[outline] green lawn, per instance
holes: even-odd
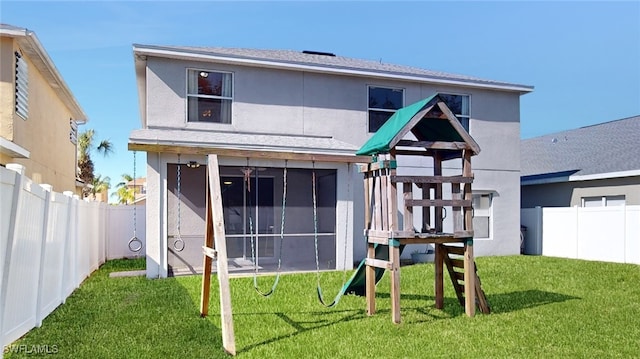
[[[344,296],[336,308],[326,309],[317,302],[315,290],[315,274],[284,275],[273,297],[264,298],[253,290],[251,278],[231,279],[237,354],[241,358],[430,358],[439,357],[492,358],[640,357],[640,266],[527,256],[477,258],[478,270],[493,313],[469,318],[458,304],[449,280],[445,284],[445,310],[434,310],[433,264],[406,266],[401,271],[402,324],[394,325],[390,321],[389,281],[386,275],[377,287],[378,314],[366,317],[364,297]],[[14,345],[55,347],[59,358],[225,358],[221,342],[217,289],[217,280],[213,277],[210,317],[199,318],[200,276],[192,276],[148,281],[144,277],[108,278],[108,272],[141,268],[144,264],[139,260],[109,261],[96,272],[61,306],[45,320],[42,327],[34,329]],[[322,273],[325,299],[330,301],[342,282],[343,272]],[[260,278],[263,291],[270,288],[272,277]],[[30,356],[24,352],[20,354],[4,354],[8,358]]]

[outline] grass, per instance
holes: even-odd
[[[275,294],[267,298],[261,297],[253,290],[251,277],[231,279],[236,343],[239,358],[345,358],[368,357],[421,358],[430,357],[493,358],[640,357],[640,266],[527,256],[477,258],[478,268],[493,314],[468,318],[457,302],[450,282],[445,283],[445,310],[434,310],[433,264],[407,266],[402,268],[402,324],[391,324],[388,275],[379,283],[377,298],[378,311],[373,317],[366,317],[364,297],[344,296],[336,308],[326,309],[317,302],[315,291],[315,274],[284,275]],[[109,271],[141,269],[145,264],[139,260],[120,260],[106,263],[95,273],[37,328],[13,345],[55,345],[58,356],[67,358],[223,358],[219,319],[217,284],[214,276],[209,318],[199,318],[200,276],[150,280],[143,277],[108,278]],[[321,275],[325,299],[329,301],[342,282],[342,272],[334,272]],[[262,290],[268,290],[273,277],[259,277]],[[32,355],[23,352],[5,354],[6,359]]]

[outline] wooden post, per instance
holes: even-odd
[[[202,317],[208,316],[208,307],[210,299],[210,283],[212,264],[212,258],[204,254],[202,283],[201,290],[201,295],[200,312]],[[213,229],[211,203],[209,188],[209,180],[207,174],[206,202],[205,239],[204,246],[208,248],[213,248]]]
[[[413,184],[405,182],[403,185],[403,198],[405,202],[403,205],[404,212],[403,215],[403,231],[414,231],[413,214],[413,206],[408,206],[406,200],[413,200]]]
[[[475,271],[475,266],[473,250],[473,238],[468,238],[464,246],[464,272],[465,294],[465,311],[468,316],[473,317],[475,314],[475,285],[476,287],[475,278],[476,278]]]
[[[435,226],[435,231],[438,233],[442,233],[443,229],[443,206],[435,206],[435,220],[434,218]],[[439,152],[435,152],[433,157],[434,163],[434,176],[442,176],[442,157]],[[435,183],[435,199],[438,200],[442,199],[442,183]]]
[[[370,316],[374,314],[376,310],[375,297],[375,274],[376,268],[370,265],[366,265],[366,288],[367,314]],[[368,247],[367,258],[375,259],[375,249],[374,244],[369,242],[367,245]]]
[[[389,156],[389,160],[390,164],[385,177],[388,188],[386,201],[388,202],[388,206],[386,215],[388,218],[388,230],[393,231],[398,231],[398,202],[397,183],[391,181],[391,176],[395,176],[397,172],[394,165],[395,161],[395,150],[392,150]]]
[[[400,323],[401,319],[400,310],[400,261],[399,242],[393,238],[389,238],[389,259],[391,263],[391,311],[393,323]],[[389,157],[389,167],[387,170],[387,183],[388,189],[387,191],[388,211],[386,215],[388,218],[388,229],[393,232],[398,230],[398,198],[397,183],[391,181],[391,176],[395,176],[397,172],[394,165],[395,161],[395,150],[391,150]],[[413,230],[412,211],[411,207],[411,230]]]
[[[424,233],[428,232],[431,228],[431,219],[430,206],[423,206],[422,209],[422,216],[423,220],[422,227],[422,232]],[[430,199],[430,189],[432,188],[431,184],[425,183],[422,186],[422,199]]]
[[[471,178],[473,176],[471,168],[471,150],[465,150],[463,157],[463,177]],[[465,231],[473,231],[473,224],[472,207],[466,207],[463,210]],[[472,201],[472,195],[471,182],[465,183],[463,191],[464,191],[464,199],[468,201]]]
[[[222,204],[222,199],[218,160],[217,155],[208,155],[209,198],[212,217],[212,224],[214,236],[215,246],[217,253],[217,274],[219,283],[220,297],[221,322],[223,346],[226,352],[232,355],[236,354],[233,320],[228,269],[228,262],[226,246],[226,237]]]
[[[443,309],[444,305],[444,282],[443,277],[444,255],[445,255],[444,251],[443,244],[435,244],[435,257],[434,261],[435,271],[435,307],[438,309]]]
[[[464,226],[463,219],[461,211],[462,207],[454,206],[452,208],[453,232],[455,233],[459,231],[464,231]],[[462,200],[462,195],[460,192],[460,183],[451,183],[452,193],[452,200]]]
[[[400,303],[400,258],[399,243],[394,243],[397,241],[390,238],[389,249],[389,257],[391,264],[391,306],[392,322],[397,324],[401,322]]]

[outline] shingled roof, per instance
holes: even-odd
[[[640,156],[638,152],[638,145],[640,137],[640,115],[627,118],[590,126],[550,134],[521,141],[521,177],[523,184],[544,180],[566,178],[575,176],[603,175],[602,178],[607,178],[606,174],[611,174],[632,171],[640,171]]]
[[[308,70],[331,70],[342,71],[357,75],[371,76],[373,74],[386,75],[390,77],[399,77],[412,78],[416,80],[440,82],[472,86],[496,88],[524,93],[533,91],[533,86],[483,79],[469,76],[429,70],[414,67],[398,65],[377,61],[351,58],[324,53],[306,53],[302,51],[213,47],[163,46],[134,44],[134,53],[138,55],[145,55],[175,58],[198,58],[204,60],[211,60],[243,63],[247,65],[272,67],[283,66],[297,67]]]

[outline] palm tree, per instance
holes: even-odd
[[[99,174],[97,174],[94,178],[92,184],[92,188],[90,188],[90,193],[94,199],[96,198],[96,194],[105,192],[109,190],[110,188],[110,177],[106,176],[104,178]]]
[[[96,134],[95,130],[89,129],[80,134],[78,140],[78,177],[86,184],[92,184],[94,181],[94,165],[91,159],[91,154],[94,150],[106,157],[113,152],[113,144],[107,140],[103,140],[96,146],[94,142],[94,138]],[[90,191],[85,191],[86,196]]]
[[[116,185],[116,192],[112,193],[112,196],[116,196],[118,199],[118,204],[127,204],[135,202],[135,188],[128,186],[128,183],[133,180],[133,177],[125,173],[122,176],[123,181]]]

